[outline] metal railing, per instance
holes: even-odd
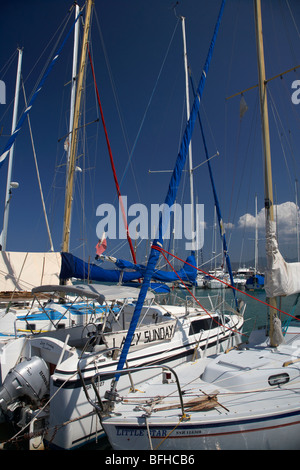
[[[88,391],[85,385],[84,381],[79,365],[78,366],[78,372],[81,378],[86,396],[88,401],[95,409],[100,418],[107,409],[103,404],[103,400],[100,396],[96,382],[97,378],[99,381],[104,380],[105,376],[119,375],[123,375],[128,374],[132,383],[131,373],[141,371],[157,369],[167,370],[171,372],[175,378],[176,383],[179,396],[181,410],[182,412],[182,416],[185,416],[184,405],[183,400],[182,393],[179,380],[177,375],[175,371],[170,367],[166,365],[159,365],[139,367],[132,367],[117,371],[118,370],[108,371],[101,371],[97,373],[92,377],[91,381],[94,392],[98,403],[97,403],[90,398]],[[111,398],[105,401],[111,406],[116,400],[118,394],[113,394],[114,398],[115,399]],[[109,396],[111,394],[108,392]]]

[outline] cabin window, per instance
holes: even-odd
[[[189,335],[193,335],[198,333],[202,330],[209,330],[213,328],[215,328],[223,324],[222,319],[220,316],[215,316],[212,318],[205,318],[193,321],[190,326]]]
[[[283,373],[279,374],[273,375],[268,378],[268,382],[270,386],[274,386],[284,384],[288,382],[289,382],[290,379],[289,374],[285,373]]]

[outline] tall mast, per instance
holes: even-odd
[[[262,27],[261,6],[261,0],[254,0],[257,52],[258,64],[259,88],[260,103],[262,127],[263,144],[264,154],[264,163],[265,197],[265,207],[266,225],[270,223],[274,222],[273,193],[272,180],[271,157],[270,145],[269,124],[268,113],[267,96],[265,70]],[[276,308],[270,308],[270,342],[271,346],[277,346],[274,341],[274,321],[277,316],[276,305],[276,297],[268,298],[268,302],[270,306]]]
[[[190,142],[188,151],[189,153],[189,172],[190,190],[191,212],[191,227],[192,247],[192,251],[195,255],[195,238],[196,234],[195,229],[195,221],[194,198],[193,175],[192,148],[192,143]],[[182,26],[184,57],[185,78],[186,90],[186,104],[187,122],[190,118],[190,107],[189,90],[188,67],[187,52],[186,43],[185,22],[185,18],[181,17]],[[195,296],[195,286],[193,283],[192,290]]]
[[[79,31],[80,23],[78,20],[75,25],[74,34],[73,58],[72,74],[71,87],[70,112],[69,128],[68,141],[69,142],[67,150],[67,169],[66,174],[68,174],[68,167],[70,158],[71,146],[72,134],[74,118],[74,113],[76,93],[76,85],[77,71],[78,53]],[[75,19],[78,17],[80,9],[78,4],[75,4]]]
[[[194,237],[195,233],[194,208],[194,198],[193,177],[193,173],[192,150],[192,145],[190,141],[189,148],[189,171],[190,189],[191,211],[191,225],[192,247],[192,251],[195,251],[195,241]],[[187,52],[186,43],[185,22],[185,18],[181,16],[182,28],[183,42],[184,62],[185,74],[186,96],[186,105],[187,121],[189,120],[190,116],[189,88],[188,83],[189,83],[188,76],[188,67]]]
[[[76,154],[78,139],[78,129],[83,88],[83,81],[86,63],[87,50],[87,46],[89,38],[91,14],[92,10],[92,0],[88,0],[86,14],[84,31],[80,64],[78,76],[73,126],[72,132],[71,147],[67,178],[66,193],[64,217],[62,251],[67,252],[69,251],[70,237],[71,207],[72,207],[73,195],[74,177]]]
[[[297,259],[298,263],[300,261],[299,256],[299,228],[298,211],[298,181],[296,178],[295,183],[295,196],[296,214],[296,227],[297,245]]]
[[[257,274],[258,258],[258,226],[257,207],[257,195],[255,195],[255,268],[254,272],[255,276]]]
[[[6,252],[6,250],[8,223],[10,203],[12,186],[11,180],[12,174],[13,161],[14,151],[14,143],[10,149],[9,158],[7,181],[5,200],[4,216],[3,225],[3,229],[1,239],[2,250]],[[19,96],[21,73],[22,58],[23,52],[20,47],[18,50],[18,61],[16,82],[14,104],[12,126],[11,133],[12,135],[15,130],[17,122],[17,117]]]

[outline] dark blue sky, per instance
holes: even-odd
[[[177,19],[172,8],[175,2],[164,0],[143,1],[139,0],[95,0],[92,24],[91,45],[97,82],[122,194],[127,196],[128,204],[141,203],[148,206],[164,202],[170,178],[170,173],[149,173],[149,169],[158,171],[172,169],[177,156],[185,121],[185,91],[181,24]],[[225,100],[229,96],[257,84],[256,48],[252,0],[227,0],[220,30],[204,90],[201,110],[209,154],[220,153],[211,161],[224,221],[229,224],[227,238],[232,260],[246,260],[254,257],[253,227],[254,199],[258,194],[258,211],[264,206],[261,138],[257,88],[243,94],[249,109],[241,121],[239,115],[240,97]],[[53,47],[73,1],[62,0],[24,1],[13,0],[2,5],[0,36],[0,79],[6,83],[6,105],[0,105],[0,123],[3,128],[0,144],[4,148],[11,126],[17,55],[8,69],[6,64],[19,46],[24,48],[22,73],[27,95],[31,94],[47,61],[53,54]],[[73,40],[71,36],[30,113],[34,140],[55,249],[61,250],[65,170],[64,137],[68,131],[68,121]],[[116,193],[101,122],[94,122],[99,115],[89,66],[87,70],[85,105],[86,137],[80,142],[78,166],[84,171],[76,174],[77,183],[72,222],[71,251],[76,255],[94,259],[98,218],[95,210],[101,203],[116,203]],[[299,178],[299,106],[292,103],[292,83],[299,78],[299,69],[269,83],[270,122],[275,195],[279,206],[278,215],[281,219],[279,242],[284,255],[289,258],[296,257],[295,212],[290,202],[295,203],[295,180]],[[14,251],[47,251],[49,246],[44,222],[27,123],[25,123],[15,147],[13,178],[20,186],[13,194],[10,214],[7,249]],[[267,77],[272,77],[300,64],[300,3],[296,0],[262,0]],[[197,87],[222,0],[181,0],[176,8],[176,14],[185,16],[188,57],[193,79]],[[210,260],[212,248],[213,198],[207,168],[204,164],[194,172],[195,195],[199,204],[204,204],[206,229],[202,257]],[[193,167],[197,166],[206,158],[197,125],[193,137]],[[107,255],[128,256],[128,247],[117,240],[108,240]],[[185,172],[178,197],[179,204],[189,203],[188,178]],[[0,201],[3,208],[7,163],[1,168]],[[147,244],[138,242],[137,261],[144,261]],[[239,222],[241,217],[249,223],[248,229],[243,228]],[[177,254],[186,257],[182,245],[178,244]],[[264,255],[264,242],[260,241],[260,254]],[[25,107],[21,94],[19,112]],[[71,26],[72,13],[66,31]]]

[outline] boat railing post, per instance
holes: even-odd
[[[112,405],[120,399],[119,395],[115,393],[114,395],[114,399],[111,398],[106,401],[109,403],[109,407],[104,407],[99,393],[95,381],[97,378],[102,379],[107,375],[117,374],[115,370],[113,371],[99,372],[92,377],[92,385],[99,403],[99,406],[91,400],[86,389],[85,390],[88,400],[96,410],[98,412],[107,412],[107,408],[112,410]],[[171,367],[164,365],[155,365],[157,366],[135,367],[121,370],[117,372],[120,376],[121,375],[129,374],[133,372],[137,372],[143,370],[157,369],[159,368],[163,369],[167,369],[174,375],[179,396],[181,410],[182,412],[182,419],[188,419],[184,409],[183,397],[178,377],[175,371]],[[81,376],[81,371],[79,373]]]

